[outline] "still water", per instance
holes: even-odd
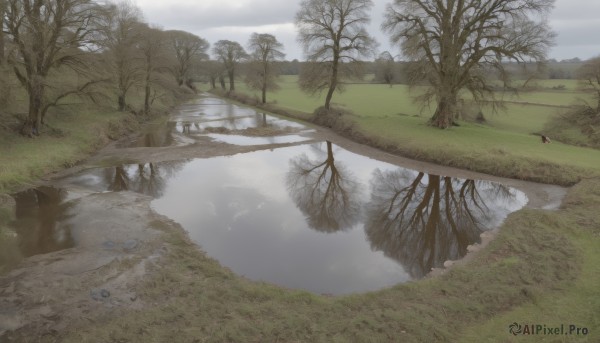
[[[231,144],[269,144],[282,141],[298,143],[294,146],[227,156],[167,162],[116,166],[89,170],[60,180],[59,184],[101,192],[131,191],[151,196],[153,210],[178,222],[207,254],[240,275],[294,289],[304,289],[315,293],[336,295],[375,290],[422,277],[434,267],[441,267],[446,260],[457,260],[466,254],[468,245],[479,242],[481,233],[499,226],[508,214],[525,206],[528,200],[524,193],[498,183],[431,175],[375,160],[346,150],[329,142],[303,143],[306,137],[291,135],[264,137],[207,134],[211,138]],[[63,222],[69,206],[63,190],[46,187],[17,194],[17,227],[23,252],[28,255],[67,248],[77,243]],[[164,139],[181,133],[181,116],[196,120],[198,130],[202,130],[204,124],[228,116],[238,117],[237,128],[263,125],[265,116],[237,106],[212,98],[204,98],[179,109],[172,122],[162,128],[161,144],[172,144],[177,139]],[[286,120],[272,118],[271,122],[285,127]]]

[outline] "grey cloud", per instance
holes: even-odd
[[[228,37],[220,37],[217,28],[230,27],[253,27],[293,22],[295,14],[299,7],[300,0],[250,0],[240,1],[235,5],[236,9],[232,9],[231,1],[210,2],[190,1],[179,3],[175,0],[168,1],[136,0],[149,22],[158,24],[165,29],[181,29],[197,34],[213,42],[220,39],[233,39],[245,44],[248,38],[247,34],[233,33]],[[550,16],[550,23],[558,35],[556,47],[551,51],[550,56],[559,59],[578,56],[583,59],[592,57],[600,53],[600,36],[597,32],[600,27],[600,0],[557,0],[555,9]],[[389,38],[380,29],[385,6],[393,0],[375,0],[369,30],[380,44],[379,51],[390,50],[395,54],[399,53],[397,46],[390,47]],[[286,45],[287,59],[302,58],[301,48],[289,33],[274,32]]]
[[[156,21],[166,28],[184,27],[192,30],[200,30],[217,27],[237,26],[241,27],[256,26],[274,24],[280,24],[292,22],[297,8],[294,3],[286,2],[277,2],[257,1],[251,6],[246,6],[235,9],[229,8],[227,6],[211,7],[204,9],[192,5],[178,4],[177,3],[167,6],[151,6],[144,9],[145,16],[151,21]]]

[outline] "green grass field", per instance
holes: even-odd
[[[494,113],[491,109],[483,108],[488,123],[482,124],[462,122],[461,126],[444,131],[428,126],[427,121],[434,108],[421,109],[414,101],[407,86],[398,84],[391,88],[387,85],[367,84],[349,84],[345,92],[334,94],[333,105],[353,112],[344,119],[355,124],[354,130],[376,139],[378,147],[395,146],[393,150],[406,156],[498,175],[551,183],[572,184],[584,177],[591,175],[600,175],[600,150],[577,147],[558,142],[548,145],[540,144],[539,134],[544,133],[544,129],[549,121],[566,109],[555,106],[569,106],[579,97],[590,97],[586,93],[570,91],[553,91],[547,90],[557,84],[567,84],[571,87],[576,87],[576,83],[571,80],[547,80],[536,82],[541,91],[522,92],[518,99],[532,104],[507,103],[505,109]],[[309,113],[322,104],[322,96],[310,97],[300,91],[294,76],[286,76],[281,79],[281,91],[268,94],[268,100],[279,107]],[[237,85],[239,91],[256,96],[241,83]]]

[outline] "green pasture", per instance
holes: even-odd
[[[345,116],[345,120],[355,125],[354,130],[374,139],[379,147],[394,146],[392,150],[407,156],[443,164],[472,169],[487,173],[546,182],[573,183],[585,176],[600,175],[600,150],[577,147],[555,141],[548,145],[541,144],[540,137],[549,121],[568,109],[557,106],[569,106],[579,97],[589,97],[588,93],[569,91],[549,91],[548,87],[564,83],[574,86],[578,82],[570,80],[546,80],[537,82],[542,86],[540,91],[527,91],[515,96],[507,96],[529,104],[509,102],[501,109],[495,111],[487,107],[481,108],[487,121],[482,124],[461,121],[460,127],[442,130],[428,126],[427,121],[435,106],[422,108],[414,102],[413,97],[418,91],[411,91],[406,85],[356,84],[347,85],[344,92],[335,94],[333,100],[334,106],[348,110],[351,114]],[[323,95],[309,96],[300,91],[294,76],[281,77],[281,90],[268,94],[268,101],[282,108],[310,113],[323,103]],[[240,82],[237,89],[253,96],[257,94]],[[572,132],[575,137],[584,138],[580,133]]]

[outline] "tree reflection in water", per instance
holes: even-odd
[[[424,277],[432,268],[442,266],[446,260],[457,260],[467,253],[467,246],[480,241],[480,233],[488,229],[492,219],[491,212],[484,202],[494,197],[502,197],[506,199],[513,196],[509,187],[486,181],[463,180],[420,173],[416,174],[405,170],[387,171],[383,172],[378,169],[374,171],[371,183],[371,200],[367,207],[365,231],[373,249],[383,251],[385,255],[400,262],[413,278]]]
[[[63,203],[67,193],[61,189],[50,187],[40,187],[21,192],[14,195],[16,203],[16,220],[14,224],[19,240],[19,248],[24,256],[29,256],[56,251],[72,247],[74,244],[70,227],[63,222],[71,216],[68,212],[69,205]]]
[[[173,144],[173,137],[172,132],[176,130],[176,122],[169,122],[164,125],[157,126],[152,130],[148,132],[134,142],[133,147],[159,147],[168,146]]]
[[[155,198],[162,196],[165,185],[165,174],[173,171],[175,165],[169,165],[162,163],[160,167],[153,163],[142,164],[127,166],[122,165],[111,168],[107,168],[104,173],[105,182],[108,190],[117,192],[122,191],[131,191],[151,196]]]
[[[358,219],[360,212],[360,185],[345,167],[334,160],[332,142],[326,142],[327,152],[325,160],[311,160],[305,153],[290,160],[290,169],[286,176],[286,181],[288,190],[297,207],[302,211],[306,218],[308,226],[318,231],[330,233],[350,228]]]

